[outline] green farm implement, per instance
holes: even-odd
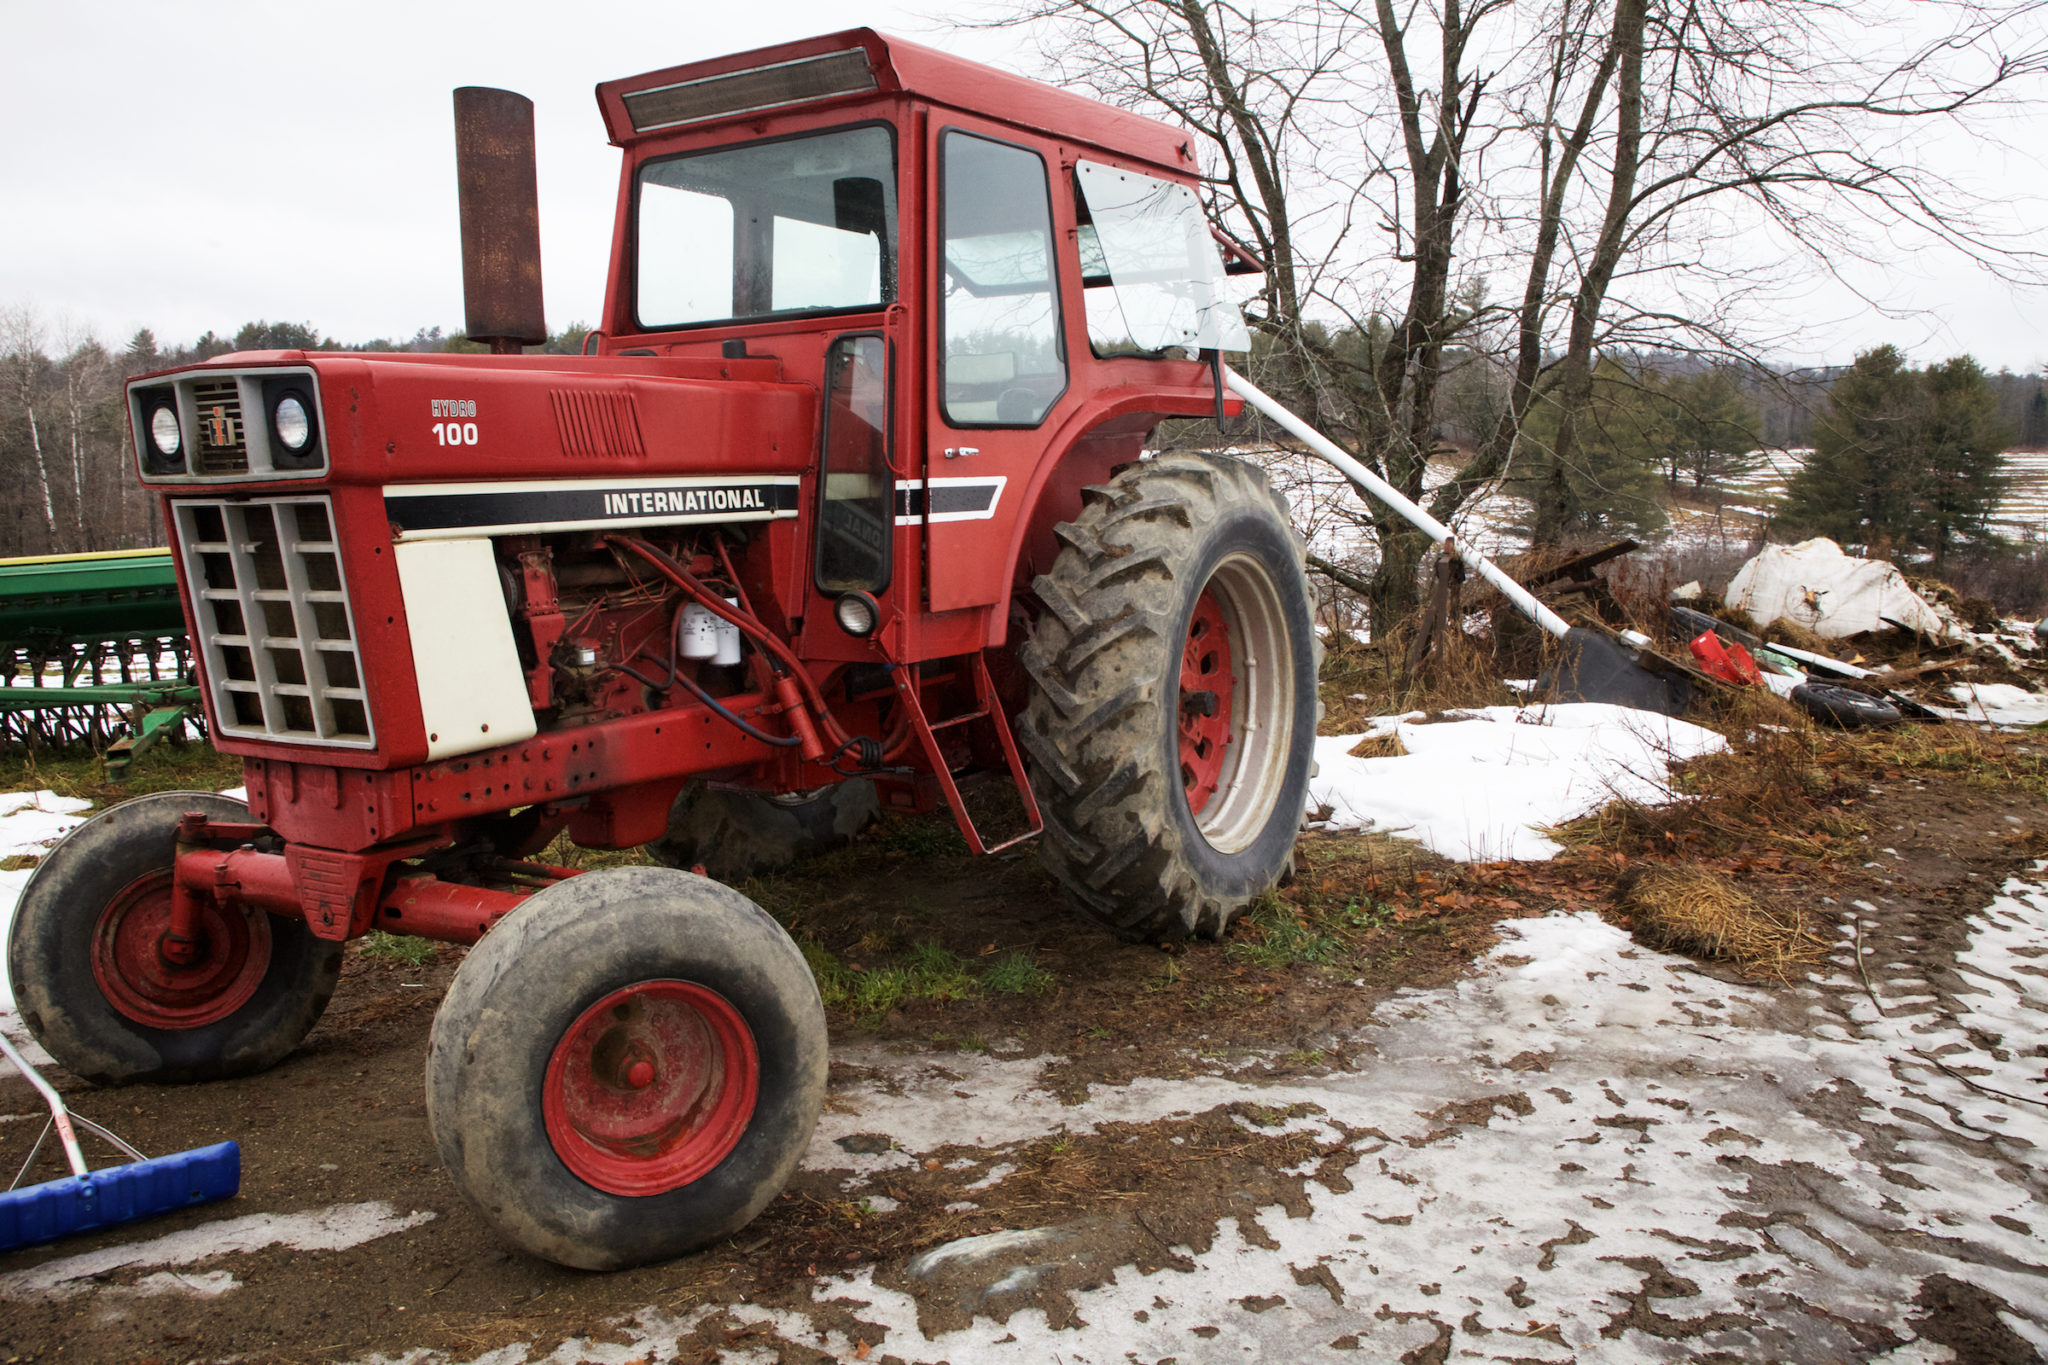
[[[165,550],[137,550],[0,560],[0,741],[29,744],[87,743],[105,750],[111,775],[159,740],[202,725],[197,687],[190,681],[190,657],[171,555]]]

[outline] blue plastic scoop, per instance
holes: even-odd
[[[234,1196],[239,1189],[240,1163],[239,1145],[231,1141],[157,1158],[146,1158],[101,1126],[70,1114],[57,1092],[0,1033],[0,1051],[35,1086],[51,1110],[51,1119],[10,1188],[0,1194],[0,1252],[73,1234],[118,1225]],[[19,1181],[31,1167],[52,1127],[57,1131],[73,1173],[69,1177],[20,1188]],[[78,1126],[95,1133],[132,1159],[126,1164],[89,1171],[75,1133]]]

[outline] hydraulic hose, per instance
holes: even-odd
[[[614,666],[617,671],[660,693],[679,685],[687,689],[710,710],[755,740],[774,747],[795,747],[803,743],[800,735],[776,736],[764,732],[727,708],[680,669],[680,636],[682,628],[682,609],[678,608],[672,620],[669,653],[666,663],[667,681],[662,681],[650,678],[623,662]]]
[[[739,610],[705,587],[671,557],[649,543],[632,537],[606,536],[606,541],[630,550],[659,571],[703,607],[742,630],[782,666],[803,693],[812,710],[825,727],[835,748],[843,751],[855,739],[836,720],[807,669],[789,647],[770,632],[751,612]]]

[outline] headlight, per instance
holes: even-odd
[[[285,447],[294,452],[302,452],[311,440],[312,428],[310,416],[305,406],[297,396],[287,395],[278,402],[273,411],[273,425],[279,439]]]
[[[863,638],[871,634],[879,624],[879,606],[875,599],[865,592],[853,591],[836,598],[833,609],[836,621],[842,630],[854,637]]]
[[[267,418],[270,462],[274,470],[284,472],[317,469],[323,464],[322,443],[317,405],[310,376],[287,373],[263,379],[262,400]]]
[[[181,448],[181,434],[174,409],[168,405],[156,406],[149,422],[149,431],[152,444],[162,456],[169,458],[177,456]]]

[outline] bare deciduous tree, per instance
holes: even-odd
[[[1799,267],[1827,271],[1907,233],[1981,260],[2032,266],[1968,196],[1912,154],[1915,131],[1960,126],[2042,74],[2048,53],[2032,29],[2043,3],[1922,3],[1888,9],[1823,0],[1551,0],[1535,7],[1498,0],[1309,0],[1255,13],[1229,0],[1023,0],[1002,23],[1037,25],[1047,62],[1060,78],[1187,124],[1205,143],[1216,223],[1268,267],[1247,315],[1259,334],[1258,376],[1401,490],[1447,521],[1516,466],[1533,406],[1554,405],[1557,425],[1535,478],[1537,535],[1559,536],[1571,519],[1565,489],[1583,484],[1579,429],[1603,350],[1660,345],[1751,359],[1785,333],[1757,303],[1760,288]],[[1504,393],[1472,459],[1431,485],[1448,363],[1488,367]],[[1378,548],[1371,605],[1382,622],[1414,605],[1419,537],[1378,508],[1355,510]],[[1507,278],[1516,288],[1495,304],[1490,285]]]

